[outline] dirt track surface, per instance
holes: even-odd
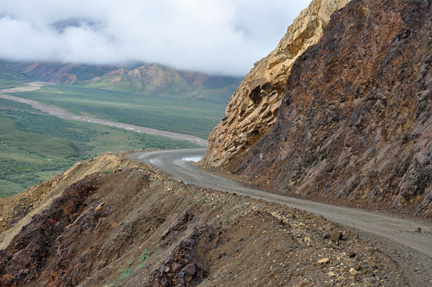
[[[208,146],[208,141],[194,136],[183,134],[165,131],[122,123],[109,121],[87,116],[76,115],[56,106],[42,104],[37,101],[22,98],[8,95],[12,93],[36,91],[48,83],[36,82],[32,82],[26,86],[0,90],[0,98],[14,101],[31,105],[34,108],[50,115],[65,119],[91,123],[137,132],[153,135],[162,136],[178,140],[182,140],[194,143],[201,146]]]
[[[199,186],[237,194],[272,202],[276,202],[322,216],[332,221],[354,228],[361,234],[368,237],[382,249],[392,254],[402,267],[412,273],[415,281],[432,284],[432,278],[429,272],[432,267],[432,226],[428,224],[371,212],[319,203],[282,196],[243,187],[239,184],[215,174],[209,173],[192,164],[206,153],[204,149],[195,149],[187,150],[164,151],[130,154],[126,158],[145,162],[154,166],[165,172],[174,179]]]

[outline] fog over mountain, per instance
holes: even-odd
[[[243,0],[237,1],[220,0],[200,1],[196,0],[184,1],[167,0],[157,1],[146,1],[128,0],[123,1],[105,0],[69,0],[59,1],[37,0],[3,0],[0,9],[0,35],[2,42],[0,49],[0,58],[15,60],[32,60],[55,61],[100,64],[113,64],[134,61],[154,62],[171,65],[176,68],[231,75],[244,75],[252,68],[252,64],[266,55],[275,47],[288,26],[303,8],[304,10],[311,0],[291,1],[272,0],[268,1]]]

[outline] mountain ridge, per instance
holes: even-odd
[[[183,98],[192,97],[226,102],[240,82],[240,78],[236,77],[220,76],[209,75],[197,72],[176,70],[159,64],[149,64],[135,68],[122,68],[114,70],[102,76],[90,80],[83,83],[85,86],[110,90],[129,91],[145,94],[156,94],[161,96]]]
[[[226,103],[241,81],[241,77],[212,75],[191,71],[178,70],[164,65],[139,63],[127,65],[100,65],[40,62],[20,62],[0,61],[0,67],[4,72],[5,82],[15,83],[12,79],[32,81],[36,80],[65,85],[74,85],[116,91],[123,91],[149,95],[156,95],[166,97],[182,98],[186,99],[191,97],[199,99]]]

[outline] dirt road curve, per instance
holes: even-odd
[[[167,137],[178,140],[182,140],[194,143],[203,146],[208,146],[208,141],[194,136],[183,134],[159,130],[151,128],[104,120],[92,117],[76,115],[56,106],[46,105],[36,101],[8,95],[12,93],[23,92],[28,92],[40,89],[42,87],[48,83],[36,82],[32,82],[26,86],[0,90],[0,98],[14,101],[31,105],[34,108],[50,115],[65,119],[98,124],[116,128],[123,129],[135,132]]]
[[[354,228],[367,237],[381,249],[387,249],[387,252],[393,253],[394,259],[409,272],[414,272],[417,283],[412,286],[432,286],[432,277],[429,271],[432,270],[432,225],[414,221],[361,210],[330,205],[276,195],[257,190],[246,188],[237,183],[217,175],[208,173],[194,165],[192,161],[197,160],[205,153],[205,149],[195,149],[193,150],[185,150],[163,151],[131,154],[126,157],[130,159],[146,162],[169,174],[174,179],[199,186],[247,196],[268,201],[276,202],[322,216],[332,221]]]

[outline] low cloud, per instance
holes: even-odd
[[[64,0],[60,1],[42,0],[2,0],[0,11],[0,36],[2,40],[0,47],[0,58],[15,60],[36,60],[104,64],[115,64],[133,61],[154,62],[170,65],[182,69],[232,75],[244,75],[253,67],[253,63],[265,56],[274,48],[296,16],[309,4],[310,0],[292,1],[272,0],[268,1],[242,0],[233,1],[223,0],[161,0],[157,1],[145,0]]]

